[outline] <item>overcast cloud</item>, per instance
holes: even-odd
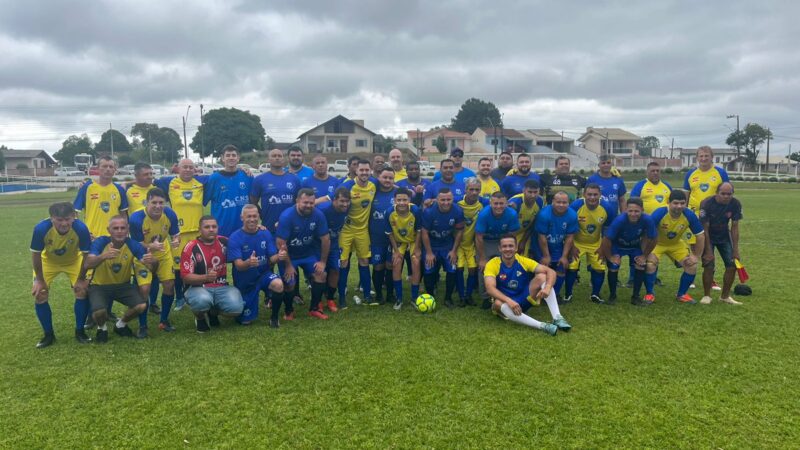
[[[800,150],[800,56],[796,24],[800,3],[791,1],[615,1],[573,2],[556,6],[546,1],[501,1],[377,2],[300,0],[220,2],[124,1],[21,2],[0,0],[0,143],[15,148],[43,148],[53,153],[70,134],[88,133],[96,141],[109,123],[127,134],[135,122],[153,122],[181,130],[181,117],[191,103],[188,131],[190,139],[199,123],[199,108],[235,107],[259,114],[268,135],[279,141],[293,141],[299,134],[339,113],[354,119],[364,119],[368,128],[388,136],[448,123],[464,100],[474,96],[498,104],[508,128],[553,128],[575,138],[588,126],[622,127],[641,135],[656,135],[664,144],[674,137],[677,146],[722,145],[734,122],[724,116],[739,113],[742,123],[755,122],[773,128],[775,153],[784,155],[790,143]]]

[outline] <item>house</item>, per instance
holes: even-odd
[[[19,150],[9,149],[2,151],[5,159],[6,169],[8,174],[28,175],[52,175],[54,167],[58,165],[57,161],[44,150]]]
[[[737,161],[737,153],[736,148],[712,148],[713,154],[714,154],[713,159],[714,164],[727,168]],[[682,166],[685,167],[693,167],[697,165],[696,156],[697,148],[692,148],[688,149],[684,148],[675,148],[675,153],[679,152]]]
[[[533,141],[533,145],[540,148],[543,151],[566,153],[571,153],[574,147],[574,139],[564,137],[563,132],[559,133],[551,129],[530,129],[522,131],[522,135],[530,136]]]
[[[587,127],[586,132],[578,138],[579,145],[588,150],[598,155],[611,153],[612,155],[629,156],[636,154],[636,147],[638,142],[641,141],[641,137],[619,128],[601,128]]]
[[[475,152],[484,152],[489,153],[495,151],[495,141],[498,152],[505,151],[516,153],[530,152],[534,144],[533,137],[525,134],[517,130],[508,128],[486,127],[479,127],[472,133],[472,141]]]
[[[441,137],[444,141],[448,152],[454,148],[460,148],[466,153],[472,152],[472,136],[467,133],[460,132],[446,128],[440,128],[427,131],[415,130],[406,131],[408,140],[416,148],[420,150],[424,153],[429,152],[438,152],[435,142]]]
[[[351,120],[341,115],[339,115],[307,131],[299,136],[297,144],[307,153],[373,153],[374,139],[377,134],[364,127],[364,120]]]

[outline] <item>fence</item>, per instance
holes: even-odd
[[[44,176],[40,177],[7,175],[5,176],[0,176],[0,194],[5,194],[22,193],[32,191],[65,191],[72,187],[79,187],[84,181],[84,177],[66,177]]]

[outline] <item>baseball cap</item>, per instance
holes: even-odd
[[[463,157],[464,153],[463,150],[457,147],[455,148],[453,148],[450,152],[450,156],[459,156]]]

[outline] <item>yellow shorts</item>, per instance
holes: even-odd
[[[166,281],[174,280],[175,276],[173,268],[173,262],[171,250],[168,250],[157,256],[157,264],[155,272],[161,282]],[[150,284],[153,280],[152,273],[149,268],[137,260],[134,263],[134,269],[136,272],[136,280],[138,284]]]
[[[476,250],[475,246],[464,246],[463,244],[457,248],[457,268],[463,268],[465,267],[469,269],[477,267]]]
[[[398,244],[398,251],[400,254],[405,256],[406,253],[409,253],[413,255],[413,253],[415,249],[415,244],[416,243],[413,242],[409,243],[402,243]]]
[[[180,233],[180,243],[177,249],[171,249],[171,253],[173,258],[173,270],[180,270],[180,260],[183,250],[189,242],[195,239],[199,236],[199,231],[192,231],[194,232]]]
[[[690,254],[688,246],[682,243],[679,245],[674,245],[666,246],[658,245],[654,248],[653,253],[659,260],[662,255],[666,254],[669,258],[676,262],[680,262]]]
[[[581,258],[585,255],[588,266],[593,270],[599,272],[606,272],[606,265],[604,259],[599,256],[595,251],[599,248],[599,244],[593,247],[584,245],[574,244],[579,251],[578,257],[571,261],[569,265],[569,270],[577,270],[580,268]]]
[[[83,259],[82,257],[76,259],[76,261],[68,265],[53,265],[49,264],[45,261],[42,261],[42,269],[45,283],[49,286],[54,279],[61,273],[63,273],[69,278],[71,286],[74,286],[78,279],[82,265]],[[33,277],[35,279],[35,272]]]
[[[370,243],[369,234],[367,229],[361,230],[355,230],[343,228],[339,235],[339,244],[341,251],[340,260],[346,261],[350,259],[350,254],[354,249],[358,259],[367,259],[371,257]]]

